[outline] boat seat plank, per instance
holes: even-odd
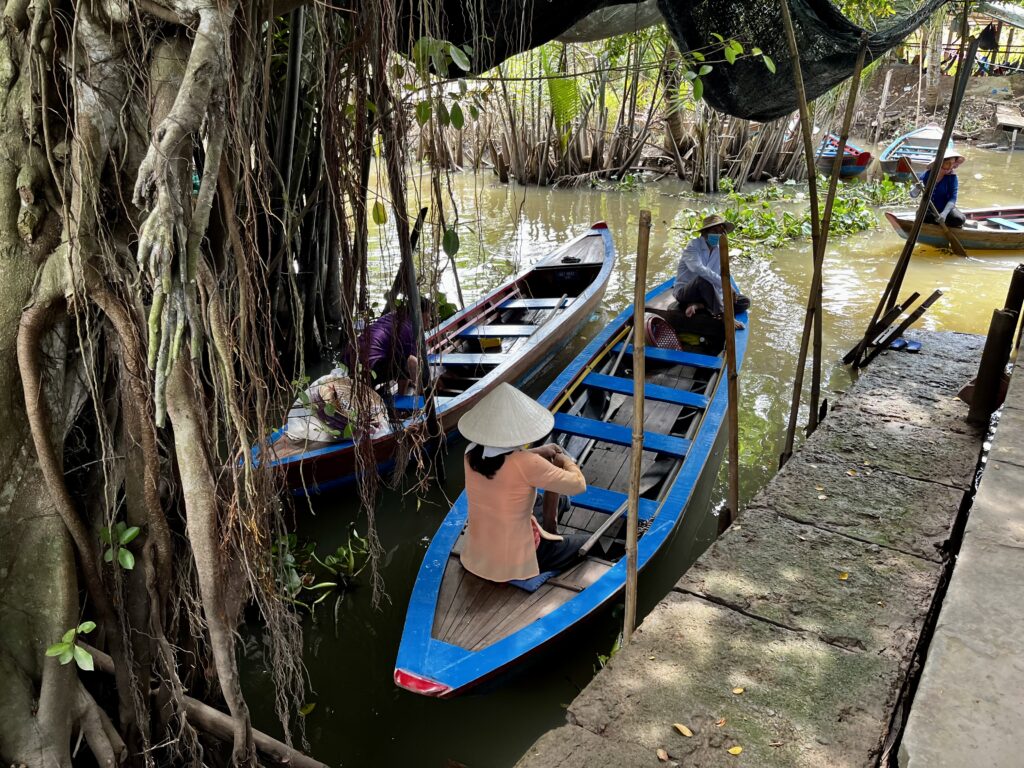
[[[558,306],[560,299],[552,297],[550,298],[523,298],[511,299],[500,304],[501,309],[553,309]],[[564,300],[563,307],[568,305],[574,299],[570,298]]]
[[[442,353],[428,355],[428,363],[444,365],[489,365],[496,366],[504,363],[509,359],[510,355],[499,353]]]
[[[632,429],[622,425],[559,413],[555,415],[555,430],[569,434],[591,438],[598,441],[627,446],[632,444]],[[671,435],[644,431],[644,450],[667,454],[681,458],[685,456],[690,444],[689,440]]]
[[[626,494],[598,487],[590,484],[584,493],[570,497],[570,503],[574,506],[592,510],[606,514],[610,514],[618,510],[627,499]],[[644,520],[652,518],[657,511],[658,505],[655,500],[641,498],[639,508],[639,519]]]
[[[425,400],[423,396],[402,395],[394,397],[393,402],[396,410],[407,410],[409,411],[423,409],[425,406]],[[435,399],[435,405],[441,405],[450,401],[455,398],[446,396],[437,396]]]
[[[1019,231],[1024,232],[1024,226],[1011,220],[999,217],[988,217],[986,221],[1013,231]]]
[[[644,399],[671,403],[703,409],[707,407],[708,399],[705,395],[650,383],[646,383],[644,387]],[[592,373],[582,381],[585,386],[593,387],[631,396],[634,396],[634,383],[632,379]]]
[[[722,361],[720,357],[678,350],[655,347],[645,347],[644,352],[645,359],[678,364],[714,370],[720,370],[722,366]],[[611,349],[615,354],[622,350],[621,342]],[[631,343],[626,349],[626,354],[632,355],[634,351],[633,345]]]
[[[526,324],[493,324],[472,326],[459,331],[458,336],[463,338],[470,337],[476,338],[483,337],[530,337],[537,331],[539,326]]]

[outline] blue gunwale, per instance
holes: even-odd
[[[467,515],[465,492],[456,501],[429,545],[412,591],[395,668],[448,686],[439,696],[447,698],[499,673],[540,648],[615,599],[624,587],[626,566],[624,557],[594,583],[539,620],[479,651],[471,651],[434,639],[431,635],[435,608],[441,584],[451,551],[464,527]],[[653,515],[643,508],[644,516],[654,517],[651,525],[638,543],[638,569],[642,570],[665,543],[682,519],[696,484],[704,470],[725,417],[728,398],[723,375],[718,381],[688,452],[671,486]],[[572,361],[539,398],[540,403],[550,408],[576,379],[586,375],[586,369],[609,346],[612,340],[633,317],[633,308],[630,304]],[[745,329],[736,333],[737,367],[742,369],[749,331]],[[670,279],[650,291],[645,298],[646,303],[671,288],[674,281]],[[747,313],[738,317],[746,322]]]
[[[577,303],[585,304],[597,291],[605,289],[615,262],[616,252],[610,229],[600,221],[578,236],[547,253],[535,262],[431,330],[428,336],[443,341],[472,312],[489,302],[534,270],[539,263],[555,256],[587,237],[601,236],[604,246],[604,259],[600,270],[590,286],[565,306],[567,312]],[[438,403],[436,411],[438,417],[459,406],[467,399],[475,396],[483,390],[493,385],[494,380],[504,375],[505,369],[516,361],[511,357],[457,396]],[[299,454],[272,461],[270,466],[282,468],[294,463],[355,449],[355,441],[348,439]],[[355,473],[291,489],[292,494],[298,496],[313,495],[355,481]],[[574,326],[566,331],[563,322],[551,322],[540,325],[531,337],[537,345],[554,333],[563,333],[571,337],[587,320],[589,316],[583,315]],[[561,349],[556,344],[553,349],[513,383],[521,385],[531,381]],[[272,432],[267,441],[268,446],[285,437],[285,427],[280,427]],[[398,431],[404,431],[421,419],[422,415],[402,420]],[[260,445],[255,445],[251,451],[251,461],[258,463],[260,456]],[[390,460],[377,464],[378,471],[388,471],[395,463]],[[396,430],[390,430],[373,439],[376,441],[390,438]],[[453,428],[446,433],[446,439],[457,431]]]

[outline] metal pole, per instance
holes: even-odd
[[[735,310],[729,263],[727,235],[723,234],[719,242],[720,258],[720,266],[723,294],[726,349],[728,409],[728,478],[729,482],[728,489],[727,505],[719,519],[719,532],[724,531],[737,518],[739,506],[739,453],[738,430],[738,377],[736,365]]]
[[[627,516],[625,605],[623,633],[624,645],[630,642],[635,628],[638,579],[637,555],[638,551],[638,513],[641,475],[644,425],[645,345],[645,305],[647,262],[651,219],[650,211],[641,210],[639,223],[634,300],[633,403],[631,469]]]

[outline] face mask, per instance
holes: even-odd
[[[713,248],[719,245],[720,238],[720,234],[716,233],[712,233],[707,235],[707,241],[709,245]]]

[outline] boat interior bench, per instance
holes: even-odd
[[[645,359],[715,370],[720,370],[722,366],[721,358],[710,355],[656,347],[645,347],[644,352]],[[632,356],[634,351],[633,344],[626,346],[625,354]],[[623,345],[620,341],[612,350],[616,354],[621,351]]]
[[[496,353],[435,353],[427,355],[428,363],[432,365],[479,365],[496,366],[502,364],[508,360],[510,356],[506,354]]]
[[[491,325],[478,325],[469,327],[461,330],[457,335],[460,337],[470,337],[474,338],[489,337],[529,337],[538,330],[539,326],[526,324],[525,325],[499,324]]]
[[[1024,231],[1024,225],[1004,218],[996,217],[989,217],[985,221],[1013,231]]]
[[[560,413],[556,413],[553,426],[556,431],[618,445],[627,446],[632,445],[632,431],[630,427],[608,422]],[[685,457],[691,442],[684,438],[660,433],[645,431],[643,437],[645,450],[669,455],[681,458]]]
[[[519,298],[507,300],[500,305],[500,309],[554,309],[558,307],[561,300],[563,303],[563,308],[575,300],[572,296],[565,299],[551,297],[549,298]]]
[[[708,399],[705,395],[685,390],[678,390],[671,387],[650,383],[646,383],[644,387],[644,396],[646,400],[670,403],[703,409],[707,407]],[[586,386],[630,396],[634,396],[634,383],[632,379],[596,373],[592,373],[585,377],[582,383]]]

